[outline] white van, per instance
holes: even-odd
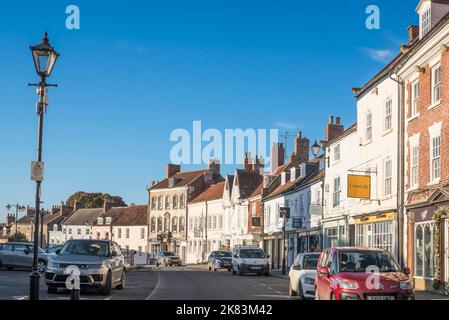
[[[237,246],[233,248],[232,259],[232,273],[242,275],[246,273],[254,273],[260,275],[264,274],[265,276],[269,276],[269,264],[268,260],[269,256],[265,254],[264,250],[256,246]]]

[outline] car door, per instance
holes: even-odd
[[[4,244],[1,251],[0,252],[0,258],[4,266],[12,266],[13,264],[13,245],[11,244],[5,243],[7,244]]]
[[[112,252],[116,253],[112,257],[112,263],[111,261],[113,277],[113,282],[119,282],[122,276],[122,272],[124,263],[123,256],[119,247],[116,243],[112,243]]]
[[[325,279],[326,275],[324,273],[320,272],[321,269],[326,267],[329,253],[329,250],[326,250],[322,252],[318,266],[318,270],[316,280],[316,294],[318,298],[319,299],[320,299],[324,298],[324,294],[323,294],[326,289],[325,288],[326,283]]]
[[[13,257],[13,265],[19,267],[28,267],[32,265],[32,254],[25,244],[14,244],[13,249],[14,252]]]
[[[336,275],[336,271],[334,261],[335,256],[336,258],[336,252],[334,251],[330,251],[327,258],[326,267],[328,271],[327,275],[323,275],[323,287],[324,299],[328,300],[332,299],[331,298],[332,293],[333,293],[331,284]]]

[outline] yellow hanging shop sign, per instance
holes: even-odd
[[[355,175],[348,175],[348,187],[347,194],[348,198],[370,199],[371,195],[371,177],[369,176]]]
[[[384,213],[377,215],[366,216],[364,217],[354,219],[354,224],[362,224],[378,222],[382,222],[394,220],[395,214],[394,212],[387,212],[389,213]]]

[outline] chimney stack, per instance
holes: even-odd
[[[76,210],[82,209],[83,206],[81,202],[76,199],[74,202],[74,211],[78,211]]]
[[[274,174],[277,169],[278,168],[284,164],[285,155],[285,151],[283,143],[275,143],[271,146],[270,159],[270,174]]]
[[[305,138],[302,137],[302,133],[298,132],[297,138],[295,140],[294,150],[294,154],[296,159],[295,163],[299,164],[308,161],[310,152],[309,147],[310,143],[309,139]]]
[[[210,159],[208,165],[208,171],[209,171],[215,175],[219,175],[220,173],[220,161],[217,159]]]
[[[409,38],[409,45],[410,45],[414,42],[419,38],[419,26],[414,25],[410,25],[407,29],[408,30]]]
[[[249,161],[250,154],[247,151],[245,154],[244,163],[243,161],[244,170],[247,171],[251,171],[251,169],[252,169],[250,164]]]
[[[181,166],[180,165],[168,164],[167,163],[166,172],[166,177],[169,178],[180,172],[181,168]]]
[[[341,119],[340,117],[336,117],[336,121],[334,124],[334,116],[330,116],[329,121],[329,122],[326,126],[325,133],[325,137],[326,141],[330,141],[332,140],[344,131],[344,127],[341,123]]]

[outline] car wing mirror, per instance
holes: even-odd
[[[57,249],[55,252],[56,255],[59,255],[61,251],[61,249]]]
[[[25,249],[24,252],[27,256],[28,255],[30,254],[30,250],[29,249]]]
[[[329,269],[325,267],[322,267],[318,268],[318,273],[323,276],[328,277],[329,275]]]
[[[119,254],[115,251],[112,252],[112,257],[114,257],[118,255]]]
[[[410,273],[410,268],[406,267],[403,268],[403,273],[407,275],[411,274]]]
[[[301,270],[301,267],[299,265],[292,265],[292,270],[299,270],[297,271]]]
[[[238,258],[238,255],[237,254],[233,254],[235,255],[232,257],[237,258]]]

